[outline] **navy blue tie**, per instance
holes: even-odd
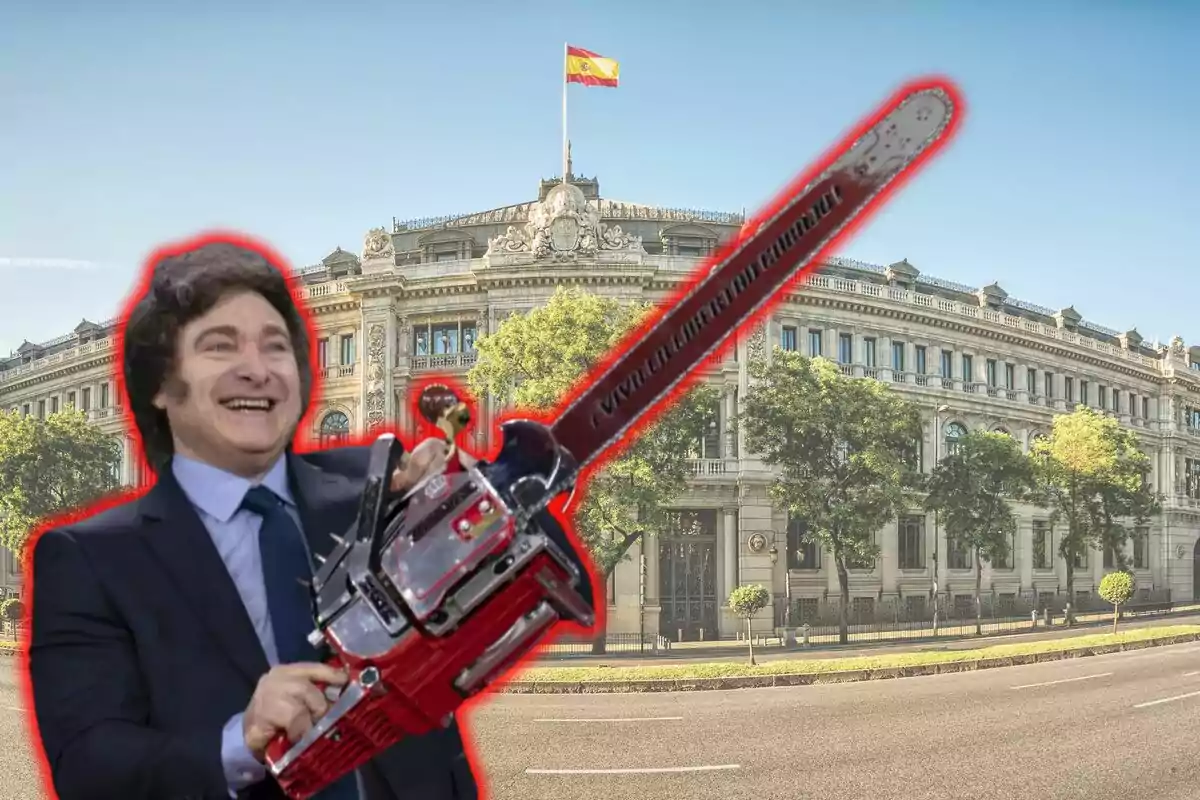
[[[315,662],[319,660],[319,652],[308,642],[308,635],[315,627],[310,589],[306,586],[313,578],[311,562],[301,531],[276,494],[264,486],[250,488],[243,501],[242,507],[262,517],[259,542],[268,609],[280,663]],[[314,800],[358,800],[357,780],[353,772],[318,794]]]

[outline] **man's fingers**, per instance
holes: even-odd
[[[287,677],[303,679],[311,683],[324,683],[341,686],[347,682],[348,676],[345,670],[339,669],[326,664],[314,663],[295,663],[279,668]]]
[[[288,738],[290,742],[294,743],[300,739],[313,726],[313,719],[306,713],[301,712],[294,715],[285,729]]]
[[[328,711],[329,703],[323,692],[311,683],[303,682],[298,685],[298,691],[294,696],[306,706],[311,719],[315,720],[321,717]]]

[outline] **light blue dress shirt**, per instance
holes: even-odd
[[[204,463],[176,454],[172,466],[174,476],[208,531],[238,591],[271,666],[279,664],[269,613],[258,540],[261,518],[252,512],[241,510],[241,505],[253,482]],[[242,712],[227,721],[223,731],[221,757],[231,794],[266,778],[266,767],[254,758],[245,744]],[[302,531],[298,510],[288,485],[286,459],[281,457],[260,482],[283,500],[288,512]]]

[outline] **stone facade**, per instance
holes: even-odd
[[[659,631],[669,636],[732,635],[737,624],[721,606],[733,587],[755,581],[800,600],[837,596],[837,577],[821,554],[797,545],[795,526],[768,500],[769,473],[728,426],[747,391],[746,359],[775,345],[832,358],[850,375],[883,380],[921,406],[926,422],[922,459],[925,471],[962,430],[1005,429],[1026,447],[1037,434],[1048,432],[1052,417],[1082,403],[1105,410],[1137,433],[1153,462],[1153,484],[1167,496],[1165,511],[1131,547],[1139,586],[1180,599],[1196,598],[1200,507],[1200,353],[1177,338],[1165,346],[1147,344],[1135,330],[1119,333],[1085,321],[1072,307],[1056,311],[1016,300],[994,284],[978,290],[924,275],[906,259],[885,267],[834,258],[788,295],[770,322],[742,338],[728,358],[710,360],[705,373],[724,396],[710,436],[697,444],[691,466],[695,478],[676,529],[637,543],[608,583],[609,629],[614,632]],[[543,180],[537,200],[471,215],[401,222],[367,232],[360,256],[339,249],[297,276],[317,322],[324,391],[313,418],[313,437],[328,443],[393,422],[405,433],[415,430],[408,400],[409,383],[435,373],[463,375],[474,361],[474,341],[494,330],[508,314],[536,307],[560,284],[625,298],[661,298],[744,223],[740,215],[654,208],[600,198],[598,181],[573,177],[569,185]],[[73,333],[42,345],[27,343],[0,367],[0,407],[42,414],[74,402],[127,447],[121,473],[129,484],[142,479],[125,438],[120,402],[113,387],[112,323],[83,322]],[[930,593],[934,522],[916,510],[878,533],[882,554],[875,567],[851,574],[854,598],[901,599]],[[1066,573],[1041,509],[1022,508],[1012,564],[985,568],[984,590],[1002,594],[1063,591]],[[941,588],[950,596],[971,592],[975,580],[969,568],[958,568],[940,530]],[[1091,591],[1107,569],[1100,552],[1083,560],[1076,572],[1076,590]],[[479,436],[487,437],[497,408],[483,403]],[[0,563],[6,581],[19,580],[12,569]],[[757,624],[771,626],[769,611]]]

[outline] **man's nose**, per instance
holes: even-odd
[[[265,382],[270,375],[266,360],[257,346],[252,344],[243,348],[237,369],[237,375],[241,378],[258,382]]]

